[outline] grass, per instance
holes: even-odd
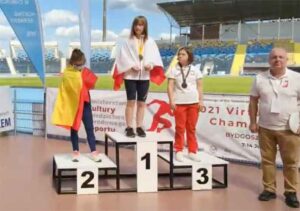
[[[253,79],[252,77],[235,77],[226,76],[222,77],[206,77],[203,79],[204,93],[222,93],[227,94],[225,93],[242,94],[248,94],[250,90]],[[42,87],[41,81],[36,77],[24,77],[14,78],[11,77],[7,78],[0,78],[0,86],[7,86],[28,87]],[[113,86],[113,81],[110,75],[101,75],[96,85],[96,89],[107,90],[112,90]],[[61,81],[61,77],[46,77],[46,87],[58,87]],[[167,83],[166,81],[160,86],[153,84],[150,85],[150,91],[155,92],[166,92]]]

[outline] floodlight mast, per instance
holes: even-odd
[[[106,5],[106,0],[103,0],[103,15],[102,19],[103,21],[102,40],[104,43],[106,40],[106,19],[107,11],[106,7],[107,3]]]

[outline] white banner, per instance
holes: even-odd
[[[90,1],[84,0],[79,0],[80,10],[79,18],[80,34],[80,42],[81,50],[84,52],[86,60],[86,65],[89,69],[90,67],[91,47],[91,30],[90,11],[91,13],[90,6]]]
[[[258,135],[250,132],[248,128],[249,124],[248,108],[249,96],[235,95],[211,95],[205,94],[204,99],[205,109],[200,114],[197,126],[197,135],[199,144],[199,148],[204,150],[216,156],[229,159],[247,162],[260,162],[260,154],[258,142]],[[104,132],[115,131],[123,132],[126,126],[124,116],[126,101],[126,95],[124,91],[103,91],[97,90],[91,92],[94,127],[97,140],[104,140]],[[146,130],[151,131],[168,134],[174,137],[175,125],[174,118],[168,102],[168,98],[166,93],[149,93],[147,100],[147,108],[145,114],[144,126]],[[51,125],[50,120],[56,96],[57,89],[47,89],[47,133],[53,135],[70,136],[67,130]],[[84,127],[81,127],[79,134],[82,138],[86,138]],[[278,164],[282,163],[278,156]]]
[[[11,96],[11,91],[9,87],[0,87],[0,96],[1,100],[0,113],[0,133],[5,131],[9,131],[14,129],[14,125],[13,106]]]

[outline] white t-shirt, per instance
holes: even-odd
[[[300,98],[300,74],[288,69],[287,68],[285,74],[279,78],[277,78],[271,75],[270,71],[265,72],[257,75],[249,95],[259,97],[259,120],[258,122],[259,126],[272,130],[289,130],[288,121],[291,113],[298,112],[298,102]]]
[[[174,93],[174,103],[177,104],[189,104],[198,103],[199,101],[199,95],[197,87],[197,80],[202,79],[202,74],[199,69],[192,65],[189,65],[183,68],[183,73],[185,78],[188,73],[186,80],[187,87],[185,88],[182,87],[183,79],[179,64],[178,66],[177,64],[173,69],[171,69],[168,75],[169,80],[170,79],[174,79],[175,80]]]

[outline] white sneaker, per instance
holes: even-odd
[[[102,161],[101,158],[100,153],[96,151],[94,151],[91,153],[91,157],[93,161],[97,162],[101,162]]]
[[[72,161],[75,162],[79,162],[80,152],[78,151],[74,151],[72,154]]]
[[[188,155],[189,158],[194,161],[199,162],[201,161],[199,155],[197,153],[193,153],[191,151]]]
[[[183,152],[182,151],[178,151],[177,153],[176,151],[175,158],[178,162],[183,162],[184,160]]]

